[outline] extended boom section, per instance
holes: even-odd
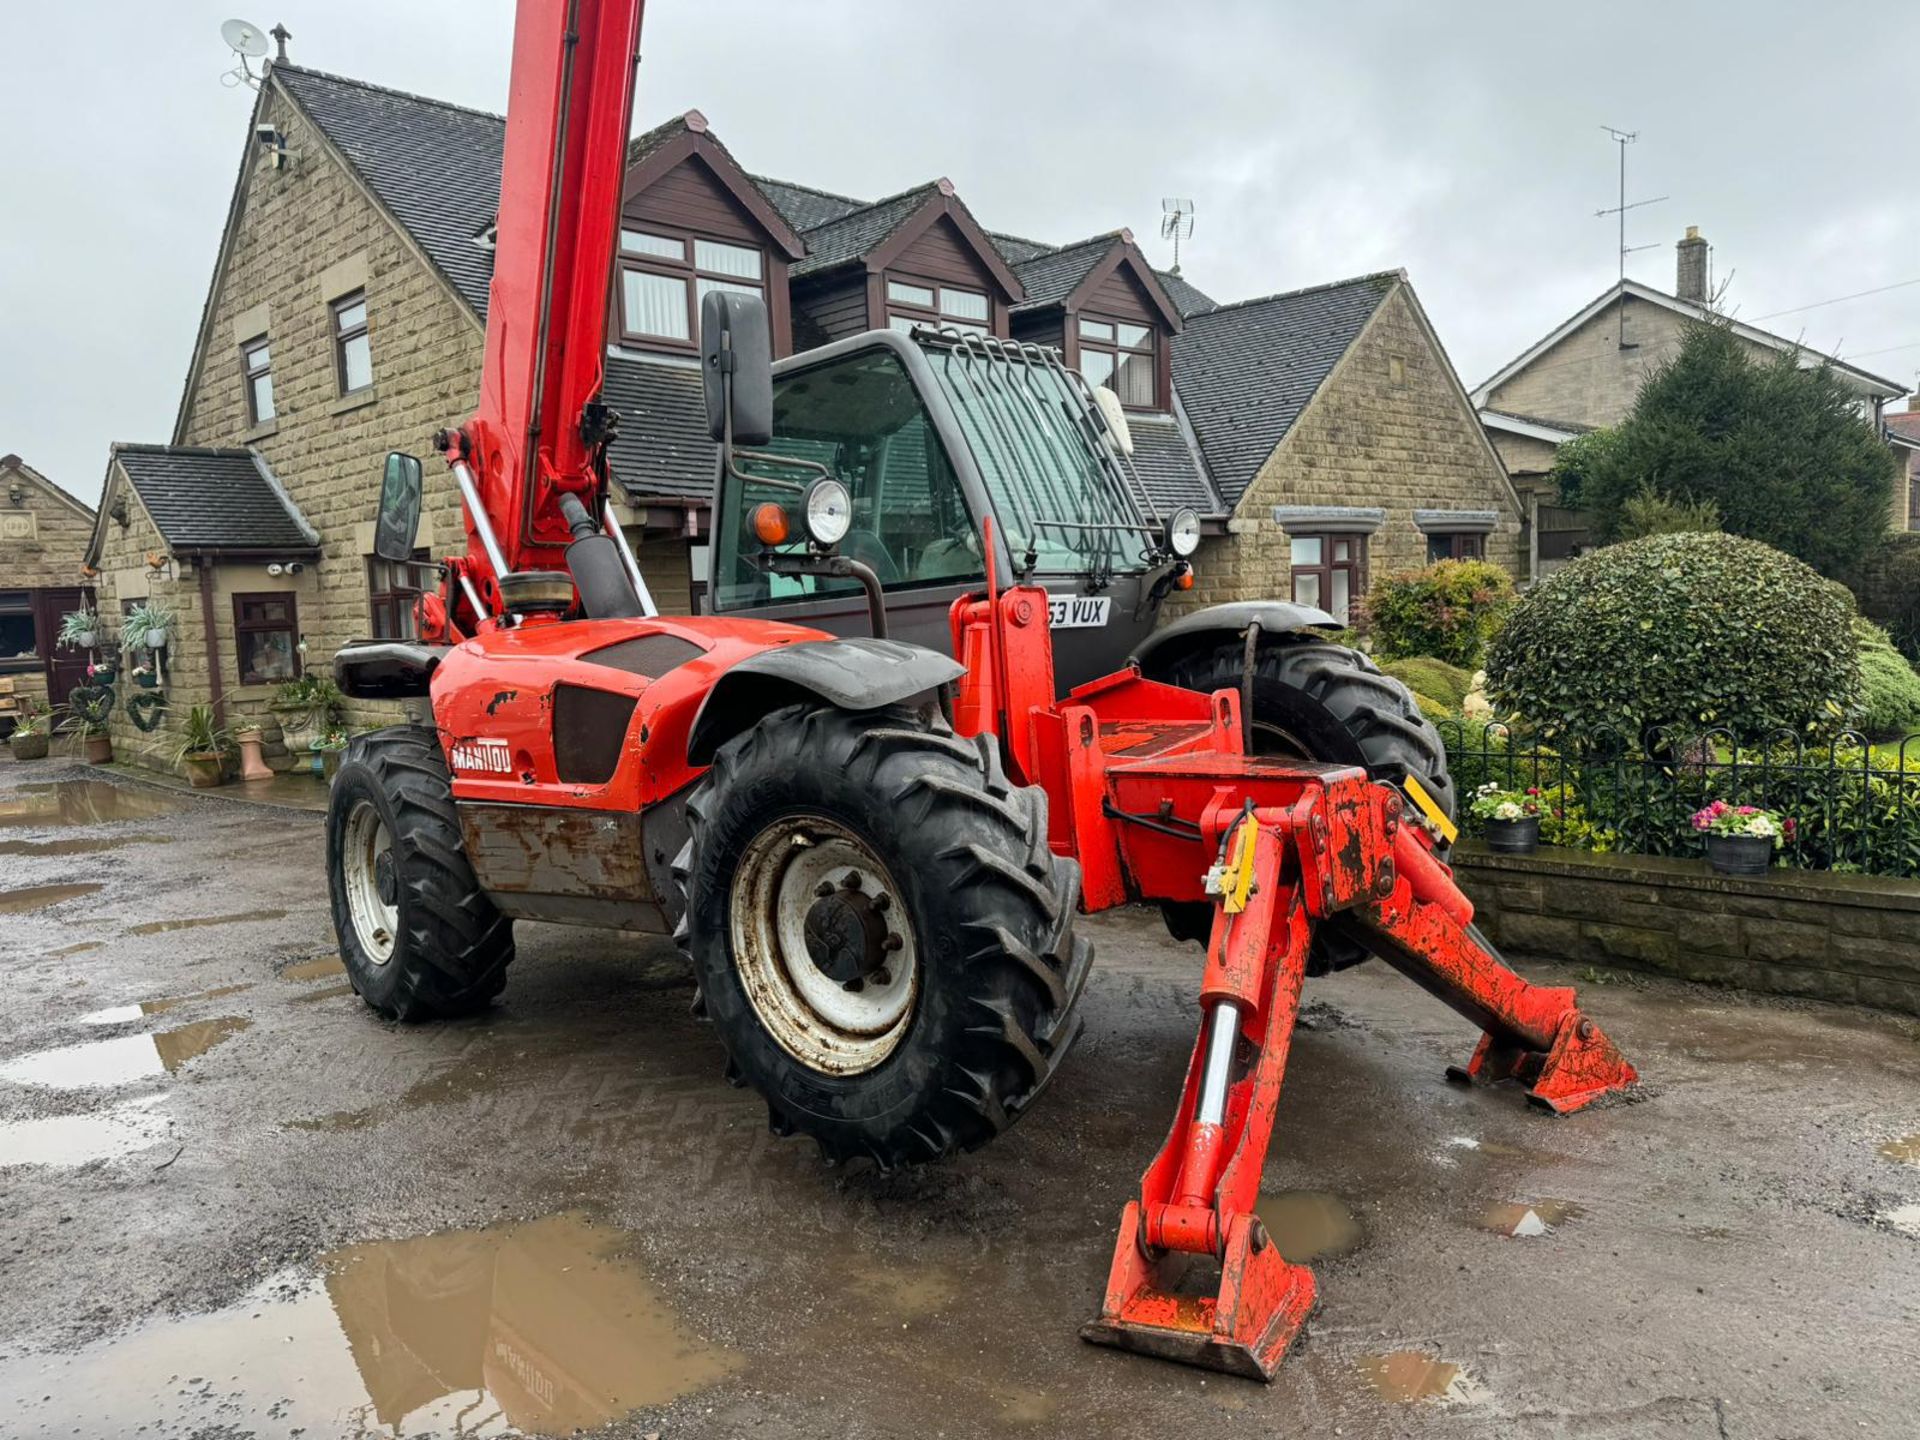
[[[1269,1379],[1313,1307],[1313,1273],[1277,1252],[1255,1208],[1316,926],[1337,926],[1472,1022],[1483,1034],[1471,1060],[1452,1079],[1519,1082],[1536,1103],[1562,1114],[1634,1084],[1638,1075],[1566,988],[1531,985],[1505,966],[1472,924],[1473,907],[1435,851],[1436,839],[1397,786],[1372,781],[1362,769],[1246,754],[1237,693],[1202,694],[1147,681],[1131,670],[1079,688],[1055,704],[1034,690],[1052,669],[1044,605],[1024,586],[955,603],[955,652],[969,657],[969,681],[955,707],[961,726],[998,726],[1013,765],[1050,792],[1054,850],[1079,856],[1088,909],[1142,899],[1215,905],[1200,999],[1201,1026],[1173,1127],[1124,1214],[1100,1315],[1083,1329],[1086,1339],[1249,1376]],[[1182,1280],[1194,1257],[1218,1263],[1218,1279],[1200,1294]]]

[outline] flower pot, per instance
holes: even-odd
[[[95,648],[98,637],[97,632],[87,631],[76,634],[74,643],[77,648],[90,650]]]
[[[109,734],[88,735],[84,740],[85,758],[88,763],[95,764],[109,763],[113,757],[112,743]]]
[[[264,760],[262,753],[263,737],[257,730],[238,734],[237,738],[241,759],[240,778],[244,781],[264,780],[273,778],[274,773]]]
[[[1485,824],[1485,842],[1490,850],[1496,853],[1522,855],[1534,853],[1539,843],[1539,817],[1535,815],[1513,820],[1490,819]]]
[[[137,672],[134,677],[136,684],[142,688],[150,689],[155,687],[158,681],[158,676],[150,672]]]
[[[49,751],[49,736],[43,732],[30,735],[14,735],[9,742],[11,752],[16,760],[33,760],[45,758]]]
[[[1711,834],[1704,836],[1706,856],[1715,871],[1722,874],[1753,876],[1766,874],[1772,863],[1775,841],[1770,837]]]
[[[284,742],[287,748],[296,755],[308,751],[317,735],[312,716],[288,712],[283,714],[281,722]]]
[[[223,770],[222,757],[216,752],[182,756],[182,765],[190,785],[196,788],[211,788],[219,786],[223,780]]]
[[[331,782],[337,773],[343,753],[343,749],[325,748],[318,752],[321,762],[323,778]]]

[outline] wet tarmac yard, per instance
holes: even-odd
[[[632,1436],[1159,1435],[1905,1437],[1920,1431],[1920,1030],[1892,1016],[1527,964],[1534,977],[1574,984],[1648,1079],[1644,1099],[1557,1121],[1528,1111],[1514,1093],[1458,1090],[1441,1079],[1475,1039],[1453,1014],[1377,963],[1309,984],[1260,1208],[1283,1253],[1315,1265],[1322,1299],[1305,1340],[1270,1387],[1085,1346],[1076,1331],[1095,1306],[1120,1208],[1163,1135],[1193,1038],[1197,948],[1173,946],[1145,912],[1096,918],[1085,1040],[1033,1114],[982,1153],[893,1177],[823,1169],[809,1144],[770,1137],[758,1100],[721,1082],[718,1043],[688,1011],[692,981],[669,944],[526,923],[504,1002],[473,1022],[393,1027],[362,1008],[333,959],[318,816],[132,786],[71,766],[0,763],[0,1437],[606,1434]]]

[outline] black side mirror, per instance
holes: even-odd
[[[766,444],[771,440],[773,415],[770,329],[764,301],[758,296],[714,290],[703,297],[701,305],[701,345],[704,392],[710,436],[716,443],[728,440],[730,418],[732,443],[752,447]]]
[[[380,559],[406,563],[411,557],[419,527],[423,485],[421,461],[410,454],[391,452],[386,458],[373,549]]]

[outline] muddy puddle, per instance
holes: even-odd
[[[33,912],[75,899],[94,894],[104,888],[103,883],[69,883],[44,885],[0,890],[0,914],[16,914]]]
[[[1363,1236],[1362,1226],[1344,1201],[1327,1191],[1293,1190],[1258,1197],[1256,1210],[1284,1259],[1296,1263],[1347,1254],[1359,1247]]]
[[[72,827],[146,819],[175,813],[181,802],[166,793],[121,787],[99,779],[77,779],[25,785],[0,800],[0,828],[53,826]]]
[[[1888,1141],[1877,1147],[1877,1154],[1883,1158],[1902,1164],[1920,1168],[1920,1133]]]
[[[154,1324],[72,1354],[29,1356],[0,1363],[0,1411],[22,1434],[132,1434],[137,1427],[164,1432],[271,1419],[271,1433],[314,1435],[564,1433],[601,1426],[635,1409],[658,1406],[722,1380],[745,1363],[738,1353],[698,1340],[636,1262],[618,1255],[626,1236],[571,1215],[531,1223],[353,1246],[323,1257],[319,1276],[289,1288],[284,1276],[222,1312]]]
[[[85,953],[103,948],[104,942],[94,941],[85,941],[68,945],[46,953],[48,958],[60,958]]]
[[[345,975],[344,964],[337,955],[325,955],[292,965],[280,972],[280,978],[294,982],[305,982]]]
[[[1882,1223],[1899,1233],[1920,1240],[1920,1202],[1897,1206],[1881,1212],[1878,1218]]]
[[[171,843],[174,837],[165,835],[121,835],[97,838],[74,838],[46,841],[14,840],[0,841],[0,856],[41,857],[65,857],[109,851],[134,843],[148,844]]]
[[[220,915],[145,922],[127,927],[127,934],[143,935],[161,933],[185,929],[284,918],[287,912],[280,909],[267,909]]]
[[[1478,1218],[1478,1226],[1492,1233],[1512,1238],[1535,1238],[1548,1235],[1561,1226],[1579,1218],[1584,1212],[1583,1208],[1574,1202],[1558,1199],[1540,1199],[1523,1203],[1499,1203],[1487,1207]]]
[[[1485,1398],[1485,1387],[1461,1366],[1415,1349],[1361,1357],[1356,1366],[1379,1396],[1394,1402],[1408,1404],[1429,1400],[1458,1404],[1472,1404]]]
[[[153,1034],[136,1034],[35,1052],[0,1065],[0,1079],[40,1087],[68,1089],[106,1088],[173,1073],[252,1024],[241,1017],[220,1017]]]
[[[341,984],[324,988],[294,997],[293,1003],[314,1003],[355,994],[351,984]]]
[[[156,1145],[166,1138],[169,1127],[166,1117],[155,1109],[165,1096],[153,1095],[102,1111],[81,1115],[22,1120],[0,1124],[0,1168],[17,1165],[73,1167],[130,1154]]]
[[[251,984],[244,983],[213,988],[188,995],[169,997],[132,1004],[104,1008],[80,1016],[78,1023],[95,1026],[123,1024],[153,1016],[166,1014],[184,1004],[221,998],[244,992],[252,988]]]

